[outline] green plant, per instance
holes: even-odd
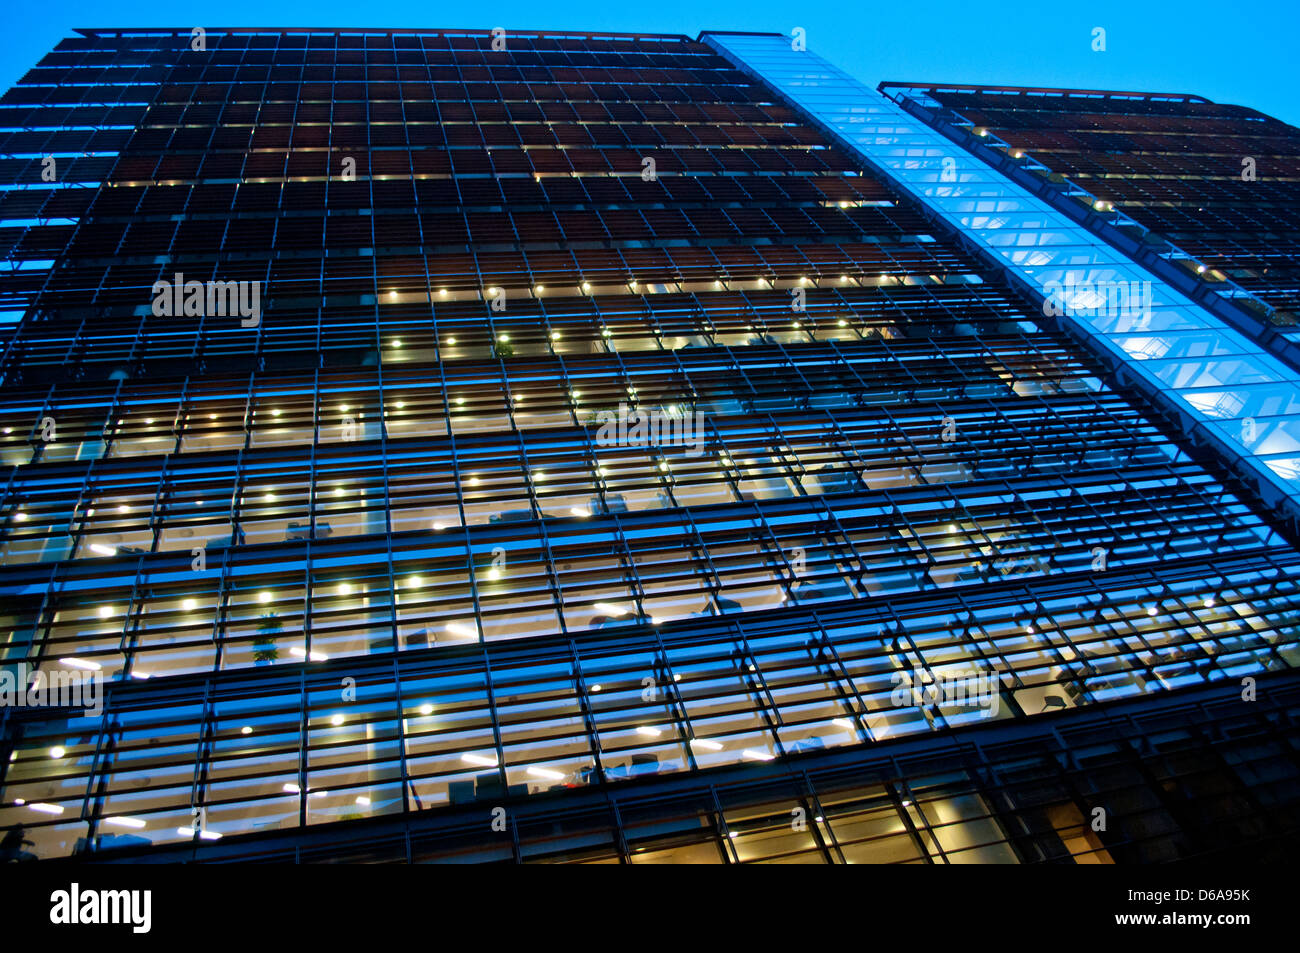
[[[283,625],[275,612],[268,612],[262,616],[258,627],[260,632],[254,642],[253,660],[259,663],[276,661],[279,657],[279,652],[276,642],[275,635],[281,631]]]

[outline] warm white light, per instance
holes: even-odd
[[[598,683],[590,686],[590,691],[594,693],[595,692],[600,692],[602,689],[602,685]]]
[[[258,592],[257,598],[259,603],[269,603],[271,600],[271,593],[267,591]]]
[[[749,749],[743,751],[743,757],[753,760],[768,761],[774,760],[774,756],[765,752]]]
[[[50,756],[55,759],[60,759],[64,757],[65,753],[65,748],[57,746],[50,749]]]
[[[85,660],[74,657],[60,658],[60,663],[71,667],[89,671],[96,671],[101,670],[102,666],[98,663],[90,660]]]
[[[368,806],[371,804],[371,800],[367,797],[363,796],[358,796],[355,800],[355,804],[362,806]]]
[[[426,716],[432,715],[434,709],[431,704],[425,704],[419,707],[420,714]]]
[[[253,729],[249,726],[243,726],[241,729],[241,734],[248,735],[252,733]]]
[[[65,812],[63,806],[40,802],[27,805],[30,809],[38,812],[56,815],[60,815]]]
[[[282,790],[286,793],[291,793],[295,794],[300,793],[300,789],[296,784],[290,783],[286,783],[282,786]]]
[[[110,606],[101,606],[98,610],[99,617],[105,619],[109,618],[113,612],[113,608]]]
[[[344,718],[340,713],[335,715],[330,718],[330,724],[336,728],[344,724]]]
[[[1203,600],[1203,606],[1208,608],[1209,607],[1213,607],[1215,604],[1215,600],[1212,596]]]
[[[719,751],[723,749],[723,745],[710,740],[695,738],[690,741],[691,747],[712,751]]]
[[[350,595],[352,591],[352,586],[347,583],[340,583],[337,588],[338,594],[345,596]]]
[[[446,631],[459,637],[466,638],[477,638],[477,632],[473,629],[466,625],[461,623],[448,623],[445,627]]]
[[[637,729],[637,733],[646,737],[659,737],[662,733],[662,731],[656,728],[647,726],[639,726]]]
[[[486,767],[497,767],[497,760],[495,755],[486,756],[474,754],[464,754],[461,759],[466,763],[477,766]]]
[[[585,518],[590,516],[590,512],[584,508],[575,506],[570,508],[570,512],[574,517]]]
[[[90,546],[91,550],[96,553],[105,556],[114,556],[116,553],[116,547],[95,543]]]
[[[146,827],[146,822],[137,818],[125,817],[111,817],[103,819],[105,824],[134,829],[142,829]]]
[[[526,773],[532,776],[548,780],[563,780],[565,776],[563,773],[534,766],[528,768]]]
[[[613,616],[617,617],[627,615],[629,611],[622,607],[603,602],[596,602],[592,608],[597,612],[609,616]]]
[[[449,336],[447,339],[447,344],[450,346],[454,346],[456,343],[456,338],[453,336]]]

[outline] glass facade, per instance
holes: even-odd
[[[1294,519],[1300,508],[1300,372],[1075,221],[890,100],[807,51],[797,51],[785,37],[710,35],[708,41],[769,82],[872,166],[882,170],[951,227],[986,252],[1012,276],[1045,299],[1045,312],[1060,317],[1089,342],[1090,349],[1116,363],[1149,397],[1190,420],[1195,431],[1264,482],[1270,501],[1287,507]]]
[[[5,672],[95,672],[106,681],[103,711],[1,707],[0,824],[38,858],[293,859],[925,862],[1161,859],[1207,846],[1208,826],[1187,814],[1141,826],[1150,777],[1007,805],[1022,738],[1028,791],[1061,751],[1060,725],[1075,725],[1110,771],[1130,770],[1101,726],[1112,712],[1178,720],[1249,675],[1277,686],[1268,710],[1285,711],[1299,645],[1300,550],[1231,463],[1186,439],[971,247],[934,226],[933,164],[912,154],[884,172],[778,99],[789,83],[769,62],[759,80],[702,38],[514,33],[426,31],[212,31],[199,51],[187,33],[89,30],[63,41],[0,101],[4,233],[15,269],[2,287],[21,318],[0,337],[0,634]],[[1043,212],[988,192],[963,211],[965,229],[1038,277],[1085,264],[1137,274]],[[1276,830],[1297,799],[1293,778],[1237,751],[1214,781],[1274,792],[1249,811],[1214,804],[1252,830]],[[1145,375],[1191,373],[1197,308],[1160,292]],[[255,285],[257,315],[158,304],[189,281]],[[944,746],[981,732],[1006,744],[996,779]],[[1078,819],[1102,795],[1128,818],[1111,837],[1081,831]],[[980,705],[925,696],[926,686],[981,677]],[[1132,359],[1132,331],[1097,326],[1093,336]],[[1263,745],[1292,743],[1238,712]],[[773,829],[797,807],[809,815],[802,831]],[[873,123],[896,105],[871,91]],[[897,130],[877,133],[878,148],[898,152]],[[1225,377],[1219,390],[1271,399]],[[510,820],[502,831],[483,820],[498,805]]]
[[[1300,209],[1300,130],[1249,108],[1212,102],[1200,96],[1120,92],[944,86],[881,86],[887,92],[936,101],[988,136],[995,136],[1030,161],[1036,161],[1178,246],[1206,268],[1202,274],[1238,285],[1276,309],[1278,324],[1293,328],[1300,305],[1300,243],[1294,232]]]

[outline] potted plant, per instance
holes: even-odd
[[[260,631],[253,644],[255,664],[260,665],[269,664],[279,659],[279,652],[276,642],[275,635],[281,631],[282,624],[276,612],[268,612],[262,616],[258,627]]]

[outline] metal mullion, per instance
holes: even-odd
[[[492,729],[494,747],[497,755],[497,774],[505,797],[509,798],[509,785],[506,770],[506,760],[500,727],[500,715],[496,702],[491,666],[491,658],[484,641],[479,643],[479,655],[482,660],[482,669],[484,677],[484,688],[486,699],[486,710]]]
[[[828,860],[834,862],[837,858],[841,864],[848,864],[832,825],[826,819],[826,814],[808,771],[802,769],[797,771],[796,777],[803,785],[803,797],[811,806],[814,812],[813,823],[810,828],[813,832],[815,841],[824,852]],[[822,818],[820,825],[816,818]]]
[[[763,719],[768,722],[771,739],[778,758],[784,758],[788,754],[781,739],[779,729],[784,727],[784,718],[763,674],[763,669],[749,644],[748,637],[744,628],[738,625],[736,629],[735,641],[741,645],[744,658],[752,662],[754,670],[741,672],[743,678],[752,676],[758,685],[749,690],[767,700]]]
[[[843,662],[838,652],[822,618],[814,611],[812,620],[818,634],[816,640],[817,653],[826,653],[830,658],[819,662],[815,653],[809,651],[809,658],[815,669],[825,666],[827,673],[823,676],[826,681],[832,683],[834,695],[829,694],[821,697],[828,701],[837,696],[848,710],[854,725],[856,743],[862,743],[864,733],[870,741],[870,731],[860,721],[870,710],[852,676]]]

